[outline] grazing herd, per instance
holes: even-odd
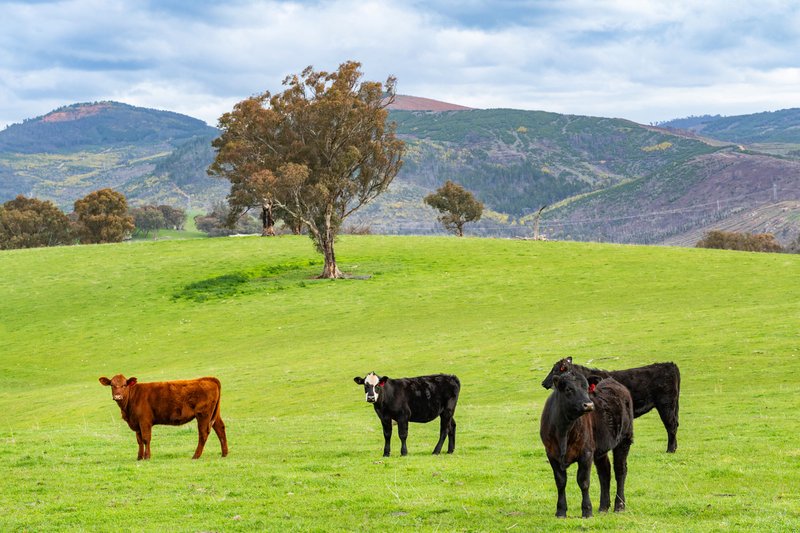
[[[633,419],[656,408],[668,433],[667,452],[676,452],[677,446],[678,410],[680,387],[680,372],[674,363],[658,363],[628,370],[606,371],[576,365],[570,356],[557,362],[541,384],[552,391],[545,403],[540,421],[540,436],[552,469],[558,493],[556,517],[566,517],[567,507],[566,495],[567,467],[578,462],[577,481],[582,493],[582,517],[592,517],[592,507],[589,495],[591,464],[596,465],[601,491],[599,512],[610,509],[611,451],[616,487],[613,510],[622,511],[625,507],[624,489],[627,472],[627,458],[633,439]],[[112,378],[100,377],[100,384],[112,388],[112,397],[121,410],[122,417],[137,435],[138,460],[149,459],[152,425],[182,425],[196,418],[198,426],[198,445],[192,459],[199,458],[212,428],[220,440],[223,458],[228,452],[225,426],[220,414],[221,383],[213,377],[176,381],[141,383],[120,374]],[[394,379],[371,372],[364,377],[356,376],[353,381],[364,387],[366,401],[372,405],[383,427],[385,457],[390,455],[393,422],[397,424],[402,456],[407,455],[408,422],[428,423],[438,417],[440,421],[439,438],[432,454],[439,454],[446,438],[448,443],[447,453],[454,453],[456,428],[454,416],[461,385],[457,376],[444,374]]]

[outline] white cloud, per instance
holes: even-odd
[[[438,0],[400,3],[383,0],[330,0],[314,2],[244,1],[229,3],[193,2],[188,13],[183,3],[128,0],[71,0],[39,3],[4,2],[0,30],[0,125],[45,113],[55,105],[114,98],[132,104],[184,112],[213,123],[238,100],[263,90],[279,91],[282,78],[311,64],[320,69],[333,69],[345,59],[361,60],[367,79],[383,80],[392,73],[398,77],[400,92],[478,107],[507,107],[626,118],[646,122],[703,113],[737,114],[799,106],[800,5],[778,0],[754,3],[737,0],[692,1],[598,0],[503,2]]]

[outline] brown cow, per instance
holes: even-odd
[[[216,377],[205,377],[197,379],[160,382],[138,383],[136,377],[126,378],[120,374],[110,379],[100,376],[99,381],[103,386],[112,386],[112,397],[120,408],[122,417],[136,434],[138,443],[138,460],[150,459],[151,430],[153,425],[182,425],[196,418],[198,424],[199,440],[197,448],[192,458],[196,459],[200,457],[212,427],[221,442],[223,458],[227,455],[228,449],[224,423],[220,415],[221,383]]]

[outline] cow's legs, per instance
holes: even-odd
[[[408,453],[406,442],[408,434],[408,418],[402,418],[397,420],[398,426],[398,434],[400,438],[401,442],[401,456],[406,456]]]
[[[144,448],[142,435],[140,430],[136,430],[136,436],[138,445],[138,449],[137,460],[142,460],[144,457]]]
[[[607,512],[610,506],[610,491],[611,467],[608,454],[605,454],[600,457],[596,457],[594,463],[597,469],[600,487],[600,501],[598,511],[601,512]]]
[[[676,436],[679,423],[678,422],[678,413],[679,405],[677,395],[673,401],[666,404],[655,405],[664,426],[667,432],[668,438],[667,453],[674,453],[677,448],[677,438]]]
[[[150,444],[151,440],[151,433],[152,425],[140,425],[141,438],[143,442],[145,449],[143,458],[147,460],[151,458]]]
[[[553,458],[549,458],[550,463],[553,473],[558,493],[556,517],[565,518],[567,511],[567,502],[565,493],[565,489],[567,480],[566,470],[559,461]]]
[[[390,457],[390,453],[392,430],[392,420],[389,418],[385,419],[381,419],[382,426],[385,443],[384,448],[383,457]]]
[[[455,447],[456,425],[454,418],[451,418],[450,424],[448,430],[448,449],[447,454],[453,454]]]
[[[219,415],[218,415],[212,426],[221,443],[222,456],[225,457],[228,453],[228,448],[225,428],[225,424]]]
[[[614,469],[616,484],[616,495],[614,509],[616,513],[625,509],[625,498],[624,491],[627,472],[627,458],[631,444],[631,440],[621,442],[613,451]]]
[[[578,463],[577,481],[582,493],[582,518],[588,518],[593,516],[593,515],[589,491],[591,468],[592,460],[589,456],[581,458]]]
[[[198,435],[198,445],[192,459],[198,459],[202,454],[206,442],[210,432],[210,417],[207,416],[197,415]]]
[[[441,451],[444,441],[448,434],[452,418],[451,414],[445,411],[440,416],[440,434],[439,439],[433,451],[433,455],[438,455]]]

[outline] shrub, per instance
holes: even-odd
[[[75,242],[69,219],[63,212],[50,201],[44,201],[19,195],[16,199],[8,201],[0,207],[0,249],[9,249],[41,247],[70,244]]]
[[[718,230],[713,230],[706,233],[702,240],[697,242],[696,247],[757,252],[782,252],[783,249],[772,234],[767,233],[763,234],[754,234],[734,232],[729,232]]]

